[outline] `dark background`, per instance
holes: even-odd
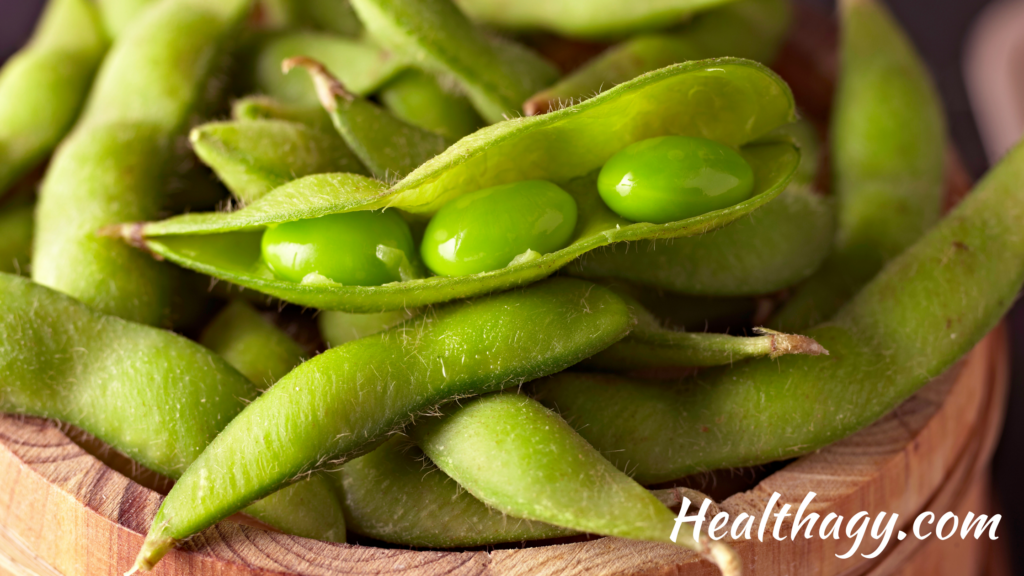
[[[925,59],[943,96],[951,135],[968,170],[975,179],[984,173],[988,165],[974,122],[963,80],[961,56],[964,40],[975,17],[990,0],[886,0],[893,13],[903,25]],[[1017,455],[1024,453],[1024,305],[1018,304],[1011,312],[1013,358],[1012,385],[1004,434],[995,457],[994,476],[998,505],[1004,514],[998,533],[1003,543],[1012,553],[1016,573],[1024,576],[1024,492],[1018,483],[1024,476],[1024,463]],[[43,5],[43,0],[0,0],[0,61],[4,60],[26,41]],[[801,0],[815,3],[834,11],[834,0]]]

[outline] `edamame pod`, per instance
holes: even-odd
[[[43,161],[71,128],[85,100],[94,75],[107,48],[107,41],[94,6],[87,0],[50,0],[29,43],[6,62],[0,70],[0,196],[14,183]]]
[[[378,106],[351,93],[318,62],[302,56],[285,60],[282,66],[286,73],[297,65],[305,68],[311,76],[322,105],[332,119],[333,124],[348,146],[377,179],[392,181],[403,178],[422,164],[441,153],[450,146],[450,141],[438,134],[402,121]]]
[[[0,272],[23,274],[28,274],[31,254],[34,209],[31,204],[24,205],[6,206],[0,208]]]
[[[472,18],[500,27],[521,30],[541,29],[555,32],[563,36],[589,38],[603,38],[627,36],[639,32],[668,26],[684,21],[693,14],[727,4],[734,0],[637,0],[626,2],[619,0],[602,0],[582,2],[578,0],[519,0],[512,2],[501,0],[456,0],[457,4]]]
[[[352,0],[352,6],[374,39],[434,73],[456,78],[482,117],[493,124],[516,114],[525,100],[557,79],[557,72],[552,65],[528,49],[512,42],[486,33],[471,23],[450,0]]]
[[[248,0],[234,0],[212,3],[201,0],[165,0],[146,12],[139,22],[115,44],[99,72],[86,109],[74,131],[55,154],[41,188],[37,213],[32,272],[34,281],[69,294],[102,311],[143,323],[162,324],[169,308],[169,268],[110,239],[97,236],[99,228],[118,222],[156,217],[162,203],[164,187],[172,165],[174,141],[208,92],[206,85],[230,32],[250,7]]]
[[[605,288],[577,280],[559,278],[528,288],[446,306],[387,332],[333,348],[299,366],[247,407],[184,474],[163,502],[136,562],[136,568],[149,569],[177,542],[221,520],[252,501],[280,489],[303,474],[353,456],[419,414],[453,397],[472,395],[516,386],[529,380],[565,369],[625,336],[634,321],[624,302]],[[216,470],[233,470],[229,476]]]
[[[358,37],[362,32],[362,26],[347,0],[261,0],[258,7],[262,10],[264,24],[271,28],[282,28],[286,29],[305,28],[320,30],[347,37]]]
[[[925,66],[884,5],[871,0],[845,0],[840,3],[841,26],[840,71],[831,129],[834,190],[839,202],[839,220],[834,253],[815,276],[799,289],[771,324],[781,329],[800,330],[830,317],[882,268],[885,262],[909,246],[939,218],[943,197],[945,142],[944,117],[939,98]]]
[[[476,112],[466,97],[442,86],[438,80],[428,73],[414,69],[409,69],[400,74],[379,91],[379,99],[391,113],[401,120],[429,131],[439,134],[453,142],[475,131],[484,125],[484,121]]]
[[[788,0],[737,0],[700,15],[677,30],[638,35],[610,48],[560,80],[529,98],[522,106],[527,115],[544,113],[593,96],[607,89],[647,72],[684,61],[726,56],[747,58],[770,65],[782,43],[789,25],[791,8]]]
[[[685,368],[729,365],[746,359],[762,357],[777,358],[788,354],[829,355],[827,351],[811,338],[795,334],[786,334],[755,327],[754,332],[760,336],[743,337],[703,332],[682,332],[663,328],[656,317],[629,296],[613,288],[632,308],[638,320],[637,326],[627,337],[585,361],[584,366],[605,370],[624,371],[663,368]]]
[[[628,465],[640,483],[656,483],[707,470],[755,465],[808,453],[851,434],[878,419],[954,363],[992,329],[1015,300],[1024,280],[1024,238],[1019,224],[1024,218],[1024,143],[1012,150],[950,215],[889,264],[831,321],[806,332],[832,353],[826,359],[791,356],[775,360],[757,360],[727,369],[711,369],[686,382],[666,384],[595,375],[564,373],[536,384],[537,399],[561,412],[591,444],[621,466]]]
[[[379,333],[398,325],[414,316],[415,312],[408,310],[398,310],[388,312],[363,314],[334,311],[321,311],[318,317],[318,325],[322,336],[326,343],[331,347],[339,346],[348,342]]]
[[[299,56],[304,56],[320,62],[337,77],[355,94],[364,95],[374,92],[408,66],[407,61],[390,52],[363,41],[339,37],[333,35],[313,32],[299,32],[274,36],[258,49],[255,59],[254,84],[257,91],[287,103],[310,106],[317,105],[317,96],[306,79],[295,75],[289,76],[282,71],[281,64],[286,59]]]
[[[193,129],[189,136],[193,149],[202,161],[215,171],[219,177],[243,205],[258,199],[273,189],[299,177],[311,174],[334,172],[366,173],[366,169],[330,127],[327,133],[311,125],[283,120],[260,120],[216,122],[204,124]]]
[[[409,308],[492,292],[539,280],[593,249],[616,242],[698,235],[743,218],[779,195],[798,165],[800,155],[789,142],[760,140],[765,134],[793,119],[793,101],[787,86],[765,67],[747,60],[724,59],[680,64],[637,78],[572,108],[540,116],[517,119],[487,127],[458,142],[391,187],[356,175],[314,175],[286,184],[243,209],[228,213],[194,213],[155,223],[126,225],[110,231],[178,264],[295,303],[313,307],[354,312],[377,312]],[[548,180],[572,194],[578,206],[578,219],[571,243],[565,248],[494,271],[458,277],[433,277],[372,287],[342,286],[330,283],[304,284],[277,280],[259,259],[260,231],[270,225],[343,212],[397,208],[414,218],[425,219],[461,196],[486,188],[526,180]],[[754,197],[737,205],[693,218],[661,225],[626,222],[609,211],[596,193],[595,172],[611,155],[636,141],[668,134],[696,135],[736,147],[755,172]]]
[[[219,357],[199,345],[173,333],[100,314],[66,296],[19,277],[0,273],[0,411],[58,419],[83,429],[149,469],[177,479],[223,427],[257,394],[256,387]],[[304,482],[246,512],[280,529],[303,536],[329,540],[344,540],[344,529],[339,532],[337,498],[322,484]]]
[[[130,28],[147,9],[156,4],[158,0],[95,0],[105,29],[110,38],[116,39],[129,32]]]
[[[459,405],[449,405],[441,417],[426,420],[411,428],[411,436],[436,465],[478,499],[504,513],[591,533],[640,540],[674,543],[698,552],[706,559],[719,566],[724,574],[739,574],[739,557],[724,542],[697,543],[691,524],[680,530],[672,513],[659,500],[624,473],[617,469],[558,416],[530,398],[514,394],[491,394]]]
[[[800,164],[789,186],[775,201],[726,227],[705,235],[666,241],[646,241],[632,246],[624,245],[590,253],[569,267],[573,274],[588,278],[617,278],[660,289],[699,296],[752,296],[770,293],[792,286],[815,273],[829,254],[835,233],[835,201],[817,193],[811,186],[817,176],[820,152],[814,129],[808,122],[802,120],[777,129],[775,136],[792,141],[801,148]]]

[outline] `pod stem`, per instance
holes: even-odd
[[[774,359],[784,355],[797,354],[812,356],[829,355],[829,351],[812,338],[803,335],[782,333],[763,327],[756,327],[753,332],[761,335],[769,336],[771,340],[769,357]]]
[[[321,62],[305,56],[296,56],[283,60],[282,65],[282,71],[286,74],[296,67],[302,67],[309,73],[314,85],[320,104],[329,112],[335,112],[337,108],[337,98],[342,98],[351,103],[355,98],[336,77],[332,75]]]
[[[177,540],[171,537],[160,535],[158,531],[153,530],[146,538],[133,566],[124,576],[129,576],[139,571],[146,572],[151,571],[159,560],[177,544]]]

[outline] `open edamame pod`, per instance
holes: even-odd
[[[756,360],[727,369],[706,370],[692,380],[668,385],[599,375],[564,373],[536,384],[537,399],[560,412],[592,445],[619,465],[628,466],[640,483],[658,483],[701,471],[761,464],[813,452],[874,422],[958,360],[992,329],[1016,299],[1024,280],[1024,235],[1019,232],[1024,216],[1024,144],[1017,145],[954,211],[904,253],[894,259],[831,321],[806,332],[830,351],[828,358],[789,356],[775,360]]]
[[[728,226],[705,235],[664,241],[646,241],[633,245],[618,245],[588,254],[568,267],[572,274],[588,278],[616,278],[660,289],[699,296],[752,296],[770,293],[792,286],[814,274],[830,253],[836,225],[834,201],[817,193],[812,187],[818,171],[820,148],[813,126],[803,120],[778,128],[775,135],[792,141],[801,148],[800,164],[788,187],[775,201]]]
[[[254,86],[257,91],[286,103],[317,106],[317,96],[307,79],[295,75],[289,76],[282,71],[281,63],[288,58],[304,56],[321,62],[331,73],[339,78],[351,92],[361,95],[372,93],[409,66],[407,60],[362,40],[349,39],[328,34],[311,32],[298,32],[273,36],[259,48],[255,58]]]
[[[29,43],[6,62],[0,70],[0,196],[14,183],[43,161],[71,128],[85,100],[94,75],[107,48],[107,40],[94,5],[87,0],[50,0]]]
[[[170,0],[156,4],[144,13],[137,25],[117,41],[102,65],[81,120],[53,157],[41,188],[37,213],[32,272],[33,280],[68,294],[104,312],[148,324],[161,324],[168,313],[171,269],[110,239],[97,236],[99,228],[122,221],[153,218],[158,214],[173,165],[175,140],[208,93],[207,81],[224,52],[226,42],[251,5],[247,0],[229,0],[213,3],[202,0]]]
[[[883,4],[870,0],[845,0],[839,3],[841,28],[839,79],[831,126],[833,187],[839,203],[839,219],[834,252],[818,273],[799,289],[770,324],[780,329],[798,330],[828,319],[890,259],[909,246],[939,218],[942,205],[946,137],[941,102],[923,62]]]
[[[674,30],[638,35],[610,48],[555,83],[529,98],[522,106],[527,115],[544,113],[593,96],[607,89],[645,73],[679,62],[726,56],[746,58],[769,64],[773,61],[789,27],[791,6],[789,0],[738,0],[696,16],[693,20]],[[580,3],[581,8],[590,4]]]
[[[739,575],[740,558],[727,544],[720,542],[699,542],[694,538],[692,526],[675,527],[674,514],[649,492],[616,468],[557,415],[530,398],[514,394],[491,394],[459,405],[451,404],[443,410],[443,417],[424,420],[410,429],[411,436],[436,465],[475,497],[497,510],[519,517],[597,534],[640,540],[674,543],[698,552],[728,575]]]
[[[639,77],[574,107],[541,116],[515,119],[485,128],[460,141],[389,188],[377,181],[350,174],[313,175],[288,183],[241,210],[228,213],[194,213],[155,223],[131,224],[108,230],[178,264],[288,301],[317,308],[355,312],[377,312],[414,307],[488,293],[540,280],[590,250],[616,242],[700,235],[751,214],[783,192],[801,157],[790,142],[759,138],[793,119],[793,99],[784,81],[754,61],[723,59],[680,64]],[[345,286],[328,282],[302,283],[277,279],[260,259],[260,238],[266,227],[345,212],[398,208],[413,219],[425,219],[461,197],[492,186],[543,179],[559,185],[575,199],[578,210],[577,224],[568,246],[547,254],[535,254],[497,270],[464,276],[423,278],[377,286]],[[735,147],[754,170],[754,196],[734,206],[668,224],[631,223],[615,215],[602,202],[596,190],[596,171],[616,152],[637,141],[670,134],[697,136]]]
[[[201,125],[192,130],[189,137],[193,149],[202,161],[212,169],[243,205],[258,199],[275,188],[301,176],[330,172],[366,173],[366,169],[338,136],[331,126],[319,126],[284,120],[260,119],[258,120],[213,122]]]
[[[595,39],[621,37],[657,28],[663,28],[684,21],[693,14],[730,3],[734,0],[636,0],[627,2],[619,0],[594,0],[583,2],[576,0],[519,0],[512,2],[504,0],[456,0],[457,4],[472,18],[503,28],[519,30],[548,30],[565,36]]]
[[[149,469],[177,479],[226,424],[258,393],[255,385],[211,351],[173,333],[103,315],[66,296],[19,277],[0,273],[0,411],[57,419],[83,429]],[[337,499],[330,487],[320,482],[303,482],[244,511],[284,531],[307,537],[336,541],[344,541],[343,521]]]
[[[0,272],[20,274],[27,274],[30,268],[34,207],[30,204],[6,206],[0,207]]]
[[[232,514],[252,501],[280,489],[302,475],[352,457],[422,413],[451,398],[498,390],[565,369],[622,338],[635,322],[624,302],[609,290],[580,280],[560,278],[530,287],[439,308],[400,327],[331,349],[297,367],[247,407],[184,474],[163,502],[134,566],[148,570],[176,543]],[[230,476],[214,472],[231,469]]]
[[[431,72],[457,79],[482,117],[493,124],[517,113],[525,100],[557,79],[558,74],[553,66],[527,48],[484,31],[468,20],[450,0],[353,0],[352,5],[369,33],[379,43],[392,49]]]
[[[638,320],[636,327],[627,337],[585,361],[583,366],[605,370],[620,371],[666,368],[685,368],[729,365],[746,359],[764,357],[775,358],[791,354],[803,354],[812,356],[829,355],[828,351],[811,338],[795,334],[785,334],[762,328],[753,329],[758,336],[744,337],[713,333],[676,331],[663,328],[655,316],[645,309],[635,300],[622,291],[611,288],[631,306]]]

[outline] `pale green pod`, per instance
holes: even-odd
[[[491,124],[517,114],[525,100],[557,79],[557,72],[553,66],[525,47],[487,33],[470,22],[450,0],[353,0],[352,5],[369,32],[377,42],[394,50],[419,66],[437,74],[455,77],[482,117]],[[350,85],[342,76],[342,83]]]
[[[451,141],[455,141],[475,131],[485,124],[466,97],[442,86],[438,79],[427,73],[411,68],[401,74],[379,90],[379,98],[389,111],[399,119],[418,127],[441,135]]]
[[[107,34],[111,38],[116,39],[129,32],[131,27],[146,10],[156,4],[158,0],[96,0],[97,7]]]
[[[322,337],[330,347],[334,347],[375,334],[379,333],[398,325],[414,316],[416,312],[409,310],[397,310],[380,313],[350,313],[338,311],[321,311],[318,317],[318,323]]]
[[[107,48],[107,41],[94,6],[87,0],[50,0],[29,43],[6,62],[0,70],[0,195],[44,160],[71,128],[86,98],[95,73]]]

